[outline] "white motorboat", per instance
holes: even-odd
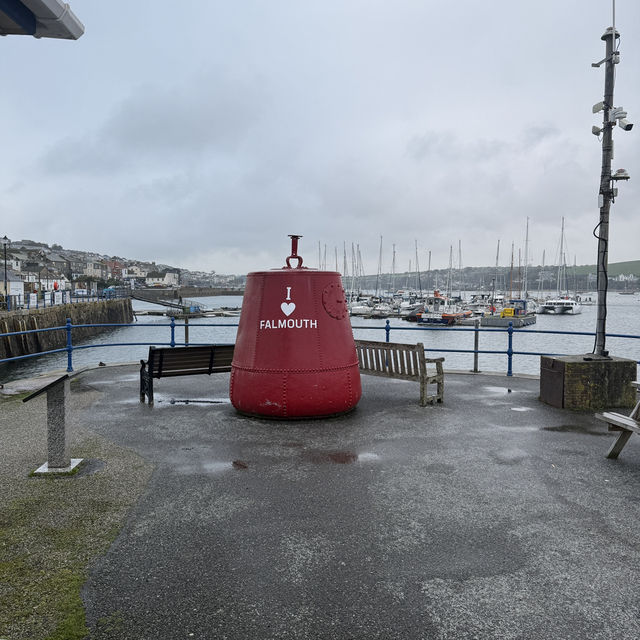
[[[582,305],[576,300],[567,296],[566,298],[556,298],[546,300],[539,305],[537,310],[537,314],[573,315],[581,314]]]

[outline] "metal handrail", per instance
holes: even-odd
[[[0,359],[1,364],[62,352],[67,352],[67,372],[73,372],[72,356],[74,350],[94,348],[132,346],[168,346],[172,347],[187,345],[198,346],[206,343],[176,341],[175,329],[181,327],[195,328],[206,327],[239,327],[238,322],[206,323],[188,324],[187,322],[179,323],[172,317],[168,323],[121,323],[75,324],[68,317],[66,324],[61,326],[4,333],[0,333],[0,338],[4,338],[51,331],[66,331],[66,346],[45,351]],[[385,341],[389,343],[391,331],[425,331],[474,332],[474,349],[445,348],[437,347],[424,349],[425,351],[449,353],[474,353],[474,365],[473,372],[478,372],[478,354],[495,354],[507,356],[507,376],[513,376],[513,356],[556,356],[561,354],[548,352],[518,351],[513,349],[513,337],[515,333],[534,334],[580,335],[594,337],[595,333],[590,332],[526,329],[514,329],[512,322],[506,327],[459,326],[455,327],[423,325],[419,327],[403,327],[391,326],[388,319],[384,326],[352,326],[352,330],[385,330]],[[73,345],[73,330],[83,328],[117,328],[121,327],[152,327],[157,328],[168,327],[170,331],[170,342],[123,342]],[[479,348],[479,333],[500,332],[507,334],[507,346],[505,350]],[[624,334],[606,334],[612,338],[640,339],[640,335]]]

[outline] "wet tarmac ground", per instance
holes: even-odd
[[[640,546],[636,538],[640,511],[640,438],[633,437],[617,461],[604,458],[613,437],[592,415],[556,410],[538,402],[538,379],[445,374],[445,404],[420,408],[418,384],[363,376],[363,398],[355,411],[338,418],[289,422],[242,417],[228,401],[228,374],[159,380],[154,408],[139,403],[137,369],[107,367],[83,373],[72,385],[72,396],[97,389],[98,399],[80,415],[82,424],[119,445],[131,448],[155,466],[151,479],[114,544],[92,567],[83,595],[93,638],[145,639],[380,638],[620,639],[640,637]]]

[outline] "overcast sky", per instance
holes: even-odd
[[[452,245],[456,264],[460,240],[463,266],[494,265],[498,239],[501,265],[510,263],[512,242],[523,260],[528,216],[530,263],[556,263],[562,216],[566,217],[567,262],[595,263],[601,145],[590,129],[601,120],[590,108],[603,97],[604,69],[589,66],[605,56],[601,35],[612,22],[611,0],[458,1],[404,0],[242,1],[68,0],[87,31],[78,41],[39,40],[21,36],[0,37],[1,98],[0,235],[201,270],[232,274],[282,266],[290,246],[287,234],[303,234],[299,249],[307,266],[318,267],[318,245],[333,270],[336,247],[341,268],[344,247],[359,244],[367,271],[376,273],[380,240],[383,236],[383,270],[390,270],[394,243],[397,272],[415,265],[415,241],[422,270],[431,250],[433,268],[447,268]],[[640,125],[628,133],[614,128],[614,169],[627,168],[632,180],[622,184],[611,214],[609,262],[640,259]],[[615,106],[624,106],[633,122],[640,121],[640,2],[616,0],[616,25],[621,35]]]

